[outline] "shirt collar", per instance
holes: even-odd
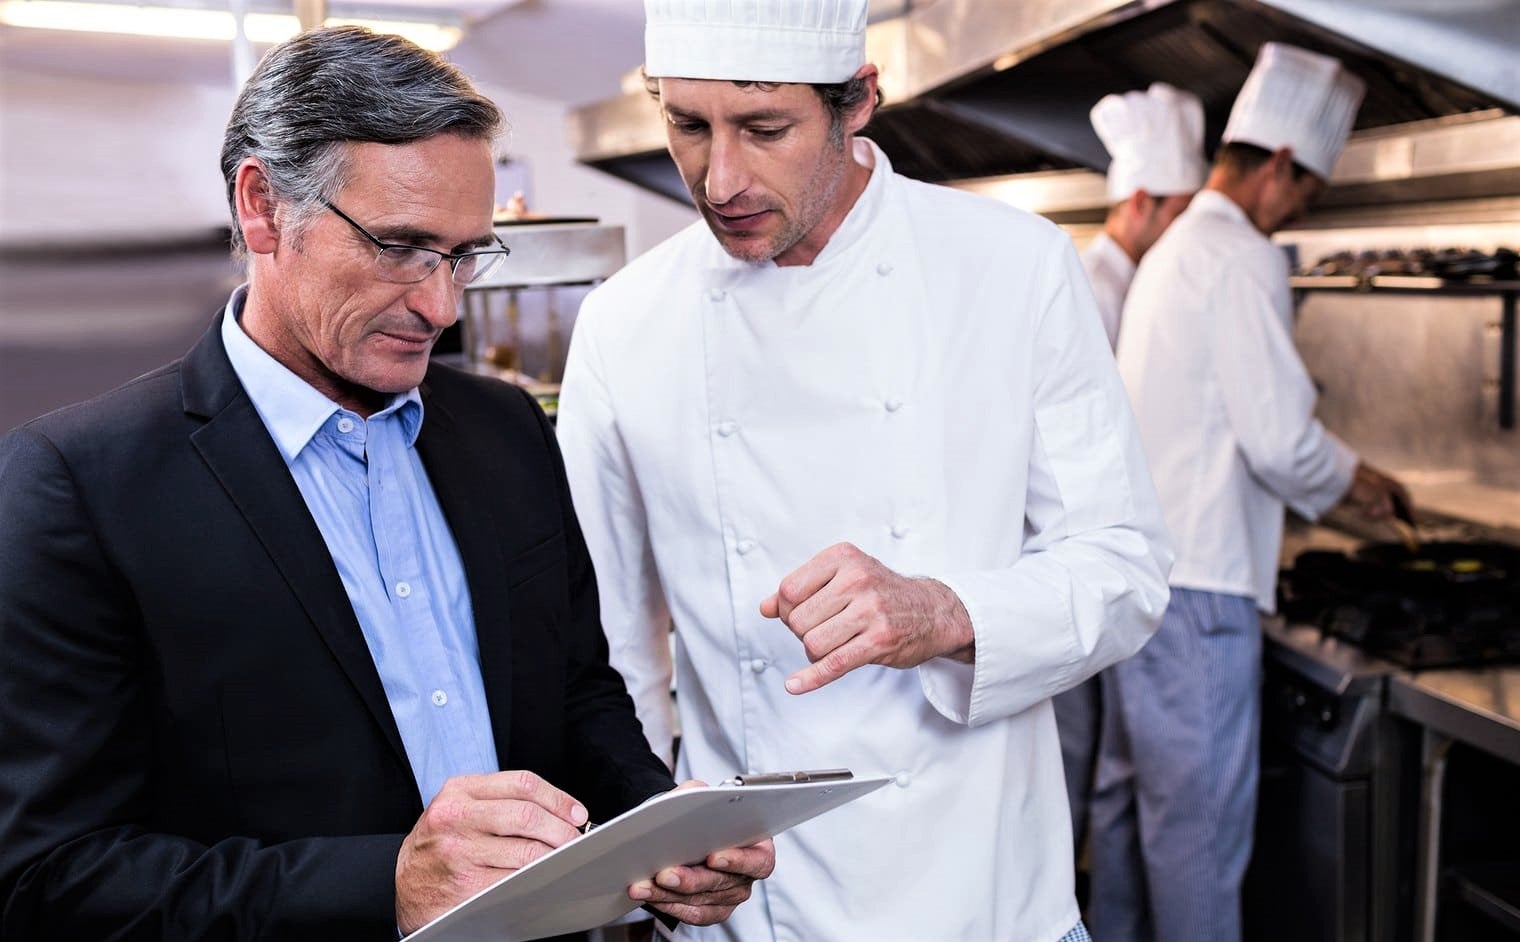
[[[234,371],[275,442],[287,464],[291,464],[335,412],[346,412],[291,371],[253,341],[238,323],[247,295],[246,283],[233,291],[225,310],[221,331],[223,343]],[[372,422],[397,413],[409,444],[414,444],[422,422],[423,406],[418,388],[414,388],[392,398],[385,408],[370,417]]]

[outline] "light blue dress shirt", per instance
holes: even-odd
[[[425,806],[452,775],[493,772],[499,768],[479,665],[479,649],[462,559],[414,445],[423,420],[423,405],[417,389],[395,396],[384,409],[365,419],[326,398],[255,344],[237,324],[247,292],[242,286],[231,296],[221,335],[231,364],[283,457],[331,554],[376,666]]]

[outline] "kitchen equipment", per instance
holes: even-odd
[[[1398,543],[1368,544],[1351,555],[1315,550],[1299,554],[1292,569],[1283,572],[1279,590],[1281,610],[1293,622],[1314,625],[1325,633],[1350,642],[1399,665],[1414,669],[1520,662],[1520,549],[1506,544],[1474,542],[1428,542],[1413,551]]]
[[[1244,888],[1246,942],[1402,942],[1398,931],[1409,924],[1411,829],[1399,825],[1411,816],[1413,772],[1396,724],[1385,708],[1385,690],[1395,666],[1314,628],[1270,618],[1263,623],[1262,758],[1255,850]]]

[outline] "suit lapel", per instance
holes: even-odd
[[[374,662],[331,556],[296,484],[256,410],[237,379],[222,345],[219,319],[186,358],[181,368],[186,411],[208,419],[189,438],[258,538],[406,768],[411,768]]]
[[[491,495],[499,494],[505,483],[493,477],[445,405],[423,385],[424,417],[416,445],[434,492],[454,538],[464,566],[480,655],[480,666],[499,761],[506,764],[508,757],[512,689],[511,676],[510,610],[499,522],[493,514]]]

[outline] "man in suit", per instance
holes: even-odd
[[[104,396],[25,424],[0,442],[0,939],[394,939],[574,836],[588,818],[605,819],[675,784],[648,749],[620,678],[608,665],[594,582],[551,428],[530,398],[515,388],[428,364],[432,342],[455,318],[462,286],[492,270],[507,252],[492,232],[493,143],[501,115],[453,66],[399,38],[346,27],[309,32],[271,51],[239,96],[222,149],[237,252],[247,257],[248,279],[188,356]],[[673,868],[629,887],[629,896],[699,925],[724,919],[773,864],[771,844],[720,851],[703,866]]]

